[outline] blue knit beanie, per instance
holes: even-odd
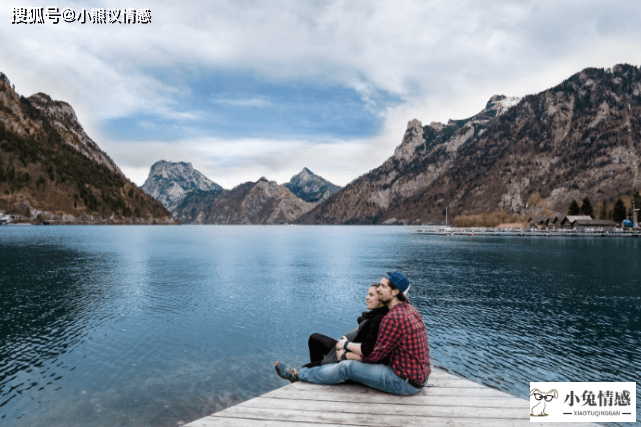
[[[402,273],[398,272],[392,272],[394,273],[389,273],[384,276],[402,293],[406,295],[409,290],[410,286],[409,280]]]

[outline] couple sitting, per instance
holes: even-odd
[[[402,273],[394,272],[383,277],[377,286],[370,287],[367,299],[369,312],[365,312],[359,320],[359,330],[352,333],[353,338],[343,337],[338,342],[317,333],[310,337],[310,353],[311,363],[298,369],[287,367],[278,362],[274,365],[278,375],[293,382],[298,380],[318,384],[337,384],[349,380],[386,392],[398,395],[411,395],[419,392],[426,383],[430,372],[428,340],[425,326],[421,316],[415,308],[410,305],[406,297],[410,282]]]

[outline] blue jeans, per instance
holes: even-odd
[[[297,371],[299,380],[311,383],[320,384],[336,384],[341,383],[347,380],[351,380],[385,392],[397,395],[412,395],[418,393],[421,389],[413,387],[395,373],[392,368],[386,365],[365,363],[358,361],[349,360],[337,363],[308,368],[301,368]]]

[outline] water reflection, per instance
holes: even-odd
[[[530,381],[639,381],[641,377],[639,362],[633,362],[641,337],[641,272],[638,262],[638,242],[596,239],[574,239],[540,240],[509,238],[457,239],[440,240],[421,236],[413,239],[405,254],[406,267],[425,280],[423,286],[413,287],[414,301],[425,315],[430,333],[431,354],[435,362],[455,373],[522,397],[527,397]]]
[[[59,389],[61,380],[65,374],[75,369],[74,365],[65,362],[61,357],[86,339],[88,331],[93,325],[105,320],[94,314],[101,311],[101,306],[109,297],[103,289],[85,285],[92,280],[85,273],[90,270],[98,274],[106,261],[100,256],[86,257],[74,250],[44,244],[36,240],[29,242],[4,242],[0,246],[0,343],[0,405],[2,417],[20,417],[28,410],[25,401],[12,405],[10,412],[3,409],[11,401],[31,390],[43,391],[48,388]]]
[[[354,327],[353,321],[364,308],[363,296],[370,283],[379,280],[382,272],[398,269],[412,279],[411,300],[423,314],[428,330],[433,363],[454,373],[525,398],[531,381],[641,381],[640,368],[632,354],[641,342],[641,295],[638,239],[543,239],[442,237],[412,234],[405,227],[193,227],[5,227],[0,232],[0,418],[14,426],[173,425],[189,421],[284,385],[273,373],[273,361],[286,357],[288,362],[303,364],[307,356],[306,337],[313,331],[337,337]]]

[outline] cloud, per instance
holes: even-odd
[[[322,141],[254,139],[229,140],[213,138],[201,139],[188,139],[175,142],[156,141],[143,144],[136,142],[125,143],[121,141],[107,143],[107,151],[124,172],[135,184],[142,185],[148,176],[151,164],[161,160],[172,161],[190,161],[195,168],[217,183],[225,188],[230,189],[243,182],[255,181],[264,176],[281,184],[289,181],[291,177],[307,167],[319,175],[338,185],[344,186],[353,179],[358,171],[366,171],[377,166],[370,161],[372,146],[371,141],[335,140]]]
[[[262,99],[256,98],[249,99],[218,99],[213,101],[216,103],[230,106],[247,107],[254,107],[263,108],[272,105],[270,101]]]
[[[151,5],[152,23],[148,25],[99,25],[72,23],[12,26],[9,13],[0,6],[0,68],[25,96],[39,91],[70,103],[90,135],[107,151],[130,140],[124,132],[115,137],[102,128],[118,117],[134,122],[139,116],[167,118],[167,133],[161,119],[154,122],[158,132],[168,134],[165,153],[185,162],[202,147],[236,145],[254,153],[254,157],[225,157],[218,147],[211,152],[234,164],[214,163],[227,171],[225,180],[257,179],[246,170],[252,167],[279,177],[294,171],[294,165],[281,160],[289,154],[265,148],[260,141],[272,141],[272,146],[299,154],[298,170],[314,161],[314,154],[340,165],[335,180],[343,180],[349,170],[354,178],[386,158],[400,142],[407,121],[417,117],[425,123],[472,116],[482,108],[492,94],[524,96],[551,87],[587,66],[609,67],[621,62],[640,64],[641,3],[625,1],[509,1],[433,0],[357,2],[346,0],[305,1],[285,0],[238,2],[227,0],[174,2],[159,0]],[[317,126],[300,126],[309,134],[248,136],[249,124],[220,114],[220,108],[281,113],[302,124],[313,123],[312,105],[327,120],[352,121],[352,111],[370,115],[359,134],[328,136],[341,149],[328,158]],[[307,109],[286,106],[287,98],[311,85],[356,92],[362,101],[341,110],[317,96]],[[202,128],[185,136],[180,129],[197,129],[197,122],[217,122],[226,124],[224,138],[216,127],[203,134]],[[214,91],[208,86],[218,76],[251,76]],[[116,160],[123,170],[137,171],[138,154],[130,158],[123,150]],[[284,100],[259,91],[262,86],[289,88]],[[100,7],[123,7],[122,2],[103,0]],[[82,2],[70,1],[60,7],[83,8]],[[148,147],[156,147],[152,136]],[[238,115],[238,120],[254,117]],[[17,5],[32,6],[18,0]]]

